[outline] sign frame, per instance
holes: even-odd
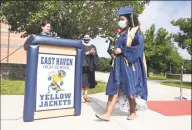
[[[71,115],[78,116],[81,114],[81,94],[82,74],[83,54],[83,48],[82,41],[80,40],[63,39],[50,37],[46,36],[36,35],[32,34],[26,41],[25,44],[28,44],[27,55],[26,73],[25,86],[24,103],[23,118],[24,122],[31,122],[38,118],[35,117],[35,112],[39,112],[37,111],[36,110],[36,102],[37,82],[37,76],[38,58],[40,46],[48,46],[52,47],[56,46],[61,48],[62,51],[62,47],[73,48],[75,48],[76,52],[75,59],[75,68],[74,89],[74,109],[70,111],[70,110],[67,108],[63,108],[66,109],[66,113],[69,111],[69,114],[65,114],[62,115],[61,112],[55,112],[55,116],[45,117],[47,116],[41,117],[39,117],[39,119],[56,117],[63,116]],[[40,115],[48,115],[51,113],[49,112],[44,112],[44,113]],[[49,54],[53,54],[55,53],[50,50]],[[51,111],[53,110],[49,110],[47,111]]]

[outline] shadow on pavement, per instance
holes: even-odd
[[[91,102],[89,103],[95,113],[96,115],[96,113],[101,114],[105,112],[106,104],[107,103],[94,97],[91,97]],[[112,114],[112,116],[127,116],[128,114],[128,113],[121,111],[117,109],[113,109]]]

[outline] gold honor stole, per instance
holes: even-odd
[[[135,26],[137,27],[133,27],[130,31],[130,28],[128,28],[127,41],[127,46],[131,46],[132,44],[132,42],[135,36],[137,30],[140,30],[141,32],[140,26]],[[145,70],[146,75],[147,73],[147,67],[146,60],[144,52],[143,53],[143,62]],[[134,62],[132,65],[133,71],[135,71]],[[126,58],[125,59],[127,66],[129,66],[128,61]]]

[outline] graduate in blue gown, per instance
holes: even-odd
[[[121,109],[128,112],[128,120],[136,119],[136,111],[147,108],[146,104],[148,93],[147,86],[147,82],[145,68],[143,60],[144,48],[144,39],[140,30],[139,23],[137,16],[133,11],[135,10],[130,7],[122,7],[118,10],[117,14],[120,20],[118,23],[119,28],[121,28],[121,33],[119,37],[115,42],[115,46],[114,49],[108,48],[108,52],[114,60],[113,59],[113,64],[108,81],[106,92],[108,96],[108,100],[106,110],[104,114],[100,115],[101,114],[95,114],[98,118],[105,121],[109,121],[113,109],[115,105]]]

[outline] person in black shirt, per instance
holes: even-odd
[[[52,37],[57,37],[57,33],[53,32],[51,32],[51,22],[47,21],[49,20],[44,20],[40,25],[42,30],[40,34],[41,35]],[[28,42],[25,42],[24,45],[24,49],[26,52],[28,48],[28,44],[25,44]]]

